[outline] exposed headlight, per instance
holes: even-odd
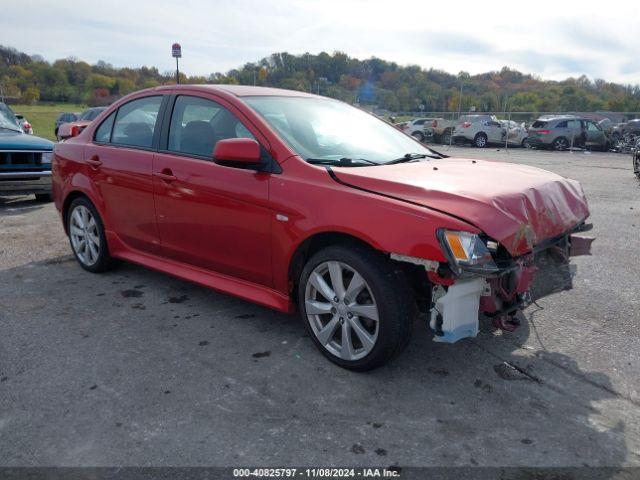
[[[51,164],[53,155],[53,152],[43,152],[41,156],[41,164]]]
[[[439,229],[438,235],[444,251],[453,269],[459,274],[465,271],[473,273],[490,274],[499,270],[487,246],[481,238],[476,234],[468,232]]]

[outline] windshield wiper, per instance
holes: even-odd
[[[410,162],[415,160],[427,158],[427,157],[432,158],[440,158],[435,156],[426,154],[408,153],[403,156],[399,158],[394,159],[384,163],[383,165],[390,165],[394,164]]]
[[[345,167],[352,167],[370,165],[379,165],[378,163],[367,159],[362,158],[358,158],[354,159],[352,158],[344,157],[338,160],[328,159],[320,159],[308,158],[307,161],[312,164],[323,165],[333,165]],[[359,161],[362,164],[358,165]]]

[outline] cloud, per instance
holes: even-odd
[[[301,53],[339,50],[359,58],[375,56],[402,64],[417,64],[425,68],[438,68],[454,73],[464,70],[473,74],[499,69],[505,64],[546,78],[557,79],[583,74],[628,83],[638,83],[636,58],[640,58],[640,43],[636,41],[637,20],[640,16],[640,2],[628,3],[621,15],[618,9],[607,9],[586,0],[580,3],[537,0],[535,8],[527,8],[526,14],[506,4],[480,10],[474,0],[458,0],[455,5],[444,3],[432,4],[417,0],[406,0],[401,4],[380,0],[204,0],[183,0],[179,2],[163,0],[110,0],[107,8],[103,3],[71,0],[31,0],[27,9],[17,1],[2,6],[3,25],[1,42],[30,53],[38,53],[50,60],[72,56],[92,62],[102,59],[118,66],[154,65],[162,72],[175,68],[169,47],[175,40],[183,45],[182,70],[190,74],[205,74],[232,69],[277,52]]]

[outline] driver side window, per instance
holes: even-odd
[[[167,150],[211,159],[214,147],[219,140],[231,138],[255,138],[247,128],[228,110],[221,105],[213,101],[199,97],[187,96],[180,96],[176,99],[171,118]]]

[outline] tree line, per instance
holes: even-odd
[[[352,103],[371,105],[393,112],[426,112],[467,110],[486,111],[593,111],[604,110],[634,112],[640,111],[640,87],[636,85],[621,85],[601,79],[591,80],[585,76],[558,81],[546,80],[505,67],[500,70],[474,75],[464,72],[453,74],[440,70],[412,65],[404,66],[374,57],[362,61],[341,52],[295,55],[283,52],[223,73],[218,72],[205,76],[188,76],[181,73],[181,83],[213,83],[269,86],[318,93]],[[126,94],[141,89],[175,82],[175,72],[159,72],[156,67],[122,68],[100,61],[93,65],[71,57],[50,62],[37,55],[28,55],[10,47],[0,46],[0,89],[3,96],[22,103],[49,102],[67,102],[105,105]]]

